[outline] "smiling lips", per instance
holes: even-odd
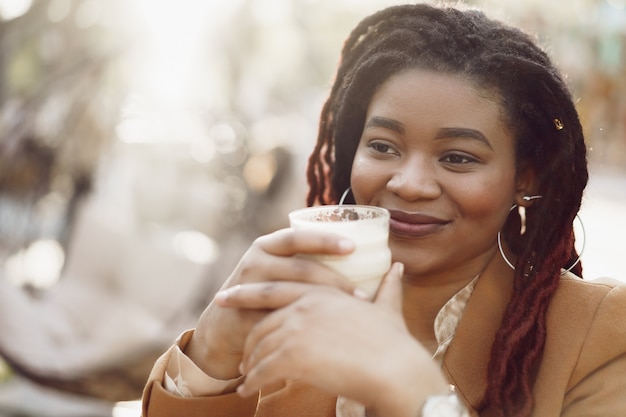
[[[433,216],[421,214],[414,214],[398,211],[390,210],[391,215],[390,224],[390,232],[395,235],[416,238],[423,237],[434,233],[441,229],[445,225],[450,222]]]

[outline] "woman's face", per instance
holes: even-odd
[[[497,236],[516,198],[522,195],[516,182],[514,140],[501,121],[501,109],[493,94],[488,95],[463,78],[421,70],[407,70],[388,79],[375,93],[368,108],[364,128],[355,156],[351,176],[351,187],[357,203],[386,207],[391,212],[390,245],[394,260],[404,262],[407,275],[448,277],[453,280],[459,274],[478,273],[497,251]]]

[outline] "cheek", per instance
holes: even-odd
[[[365,204],[370,203],[376,191],[382,186],[384,187],[384,174],[376,164],[371,163],[371,160],[361,156],[357,150],[352,167],[350,183],[355,200],[358,204]]]
[[[475,184],[465,183],[459,183],[456,194],[459,198],[457,202],[462,200],[465,203],[459,204],[464,210],[466,216],[473,218],[484,223],[492,223],[492,227],[499,230],[507,217],[514,200],[514,182],[512,178],[505,177],[496,177],[490,181],[482,181]]]

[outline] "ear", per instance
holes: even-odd
[[[533,196],[538,194],[538,188],[536,172],[530,164],[523,164],[518,171],[516,177],[516,190],[515,199],[518,206],[528,207],[532,204],[532,200],[524,200],[523,196]]]

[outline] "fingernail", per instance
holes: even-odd
[[[241,396],[243,397],[247,397],[248,395],[247,389],[245,388],[245,384],[242,384],[236,388],[237,393]]]
[[[364,300],[369,301],[370,299],[369,295],[363,290],[359,288],[356,288],[353,292],[353,296],[355,296],[357,298]]]
[[[243,363],[240,363],[238,369],[239,373],[242,375],[244,375],[244,367]]]
[[[355,245],[353,241],[349,239],[343,239],[338,242],[338,246],[341,251],[344,252],[350,251],[354,249]]]
[[[402,276],[404,273],[404,264],[400,262],[397,262],[395,265],[397,275]]]
[[[226,289],[219,291],[215,294],[214,299],[219,302],[223,302],[227,300],[232,291],[230,290],[232,289]]]
[[[221,302],[226,301],[230,296],[232,294],[239,290],[240,286],[239,284],[232,287],[222,290],[219,291],[215,294],[214,299]]]

